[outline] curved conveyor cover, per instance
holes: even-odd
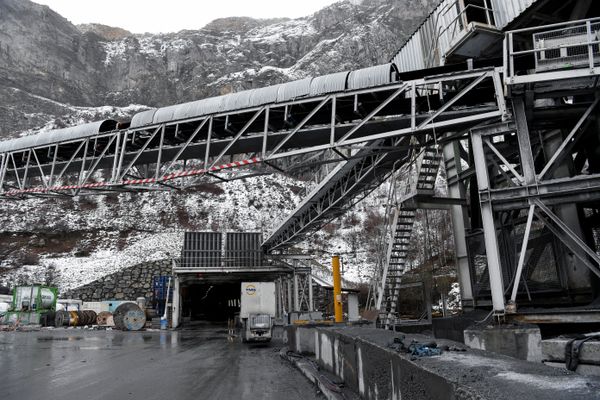
[[[9,152],[51,145],[56,143],[79,139],[94,136],[100,133],[113,131],[117,128],[118,122],[114,120],[103,120],[67,128],[54,130],[20,138],[0,142],[0,153]]]

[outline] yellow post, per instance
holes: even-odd
[[[340,261],[339,256],[335,255],[332,259],[333,278],[334,294],[334,306],[335,322],[338,323],[343,322],[342,292],[341,281],[340,265]]]

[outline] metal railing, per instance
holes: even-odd
[[[600,74],[598,66],[600,62],[600,17],[591,19],[581,20],[536,27],[519,29],[506,32],[504,42],[504,72],[505,82],[507,85],[529,83],[537,81],[563,79]]]
[[[445,10],[442,15],[445,22],[450,18],[452,18],[449,22],[445,23],[445,28],[439,32],[438,38],[446,34],[447,43],[451,47],[464,35],[469,31],[469,28],[472,23],[476,23],[486,25],[495,28],[494,10],[488,5],[488,0],[484,0],[484,6],[473,4],[467,4],[462,10],[458,1],[457,1]],[[484,18],[471,18],[473,14],[479,11]],[[448,16],[449,11],[455,11],[460,10],[455,16]]]

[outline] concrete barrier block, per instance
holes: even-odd
[[[600,365],[583,364],[579,364],[575,372],[581,375],[596,376],[600,376]],[[565,370],[566,372],[566,367],[564,362],[557,362],[545,361],[544,364],[555,368]]]
[[[378,346],[361,339],[356,340],[357,363],[356,367],[359,393],[362,398],[370,400],[385,399],[392,399],[392,359],[397,355]],[[400,398],[405,399],[402,397],[395,397]]]
[[[555,361],[560,361],[564,363],[565,359],[565,348],[570,339],[564,338],[556,338],[552,339],[544,340],[541,342],[543,358],[546,360]],[[579,356],[580,363],[600,365],[600,342],[591,340],[584,343],[581,349]]]
[[[540,329],[536,326],[487,326],[482,328],[476,327],[472,327],[464,331],[464,343],[468,346],[475,349],[484,350],[513,357],[518,359],[536,362],[541,362],[543,358],[542,353]]]
[[[395,399],[410,400],[430,399],[443,400],[456,400],[458,397],[454,385],[448,382],[448,380],[438,375],[425,370],[420,366],[411,361],[401,357],[393,357],[391,362],[392,384],[391,390],[392,396],[387,398]]]

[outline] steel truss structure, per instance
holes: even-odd
[[[262,245],[267,253],[284,253],[288,247],[344,212],[387,179],[406,179],[398,171],[416,161],[417,171],[408,170],[414,179],[403,187],[393,205],[388,205],[385,250],[374,277],[370,303],[392,316],[399,301],[402,274],[415,211],[420,208],[445,208],[451,212],[462,301],[465,306],[491,306],[498,316],[516,310],[516,304],[584,304],[592,300],[600,268],[600,125],[597,119],[600,96],[600,21],[593,19],[506,32],[502,67],[465,70],[433,75],[431,71],[414,72],[409,80],[364,89],[343,91],[185,119],[174,120],[0,152],[0,196],[3,200],[105,193],[114,191],[181,190],[206,182],[220,182],[279,171],[287,173],[329,162],[324,178],[304,198],[292,214],[278,224]],[[312,310],[310,271],[298,268],[286,302],[288,308]],[[448,183],[448,198],[436,198],[431,187],[432,168],[444,165]],[[427,156],[435,148],[435,158]]]
[[[386,325],[394,323],[400,297],[401,279],[415,212],[419,208],[434,208],[442,202],[450,211],[453,222],[457,272],[460,283],[463,307],[491,306],[497,316],[517,312],[517,302],[521,307],[557,304],[579,306],[591,302],[596,295],[594,288],[600,273],[600,206],[599,165],[596,152],[599,147],[597,114],[600,97],[600,78],[597,33],[600,29],[599,20],[592,19],[506,32],[504,45],[505,53],[503,73],[508,110],[503,119],[483,124],[474,124],[464,132],[449,132],[439,144],[443,151],[449,198],[433,202],[431,194],[411,203],[397,195],[389,202],[386,217],[385,243],[371,289],[370,304],[381,312]],[[395,179],[418,179],[418,168],[397,175]],[[534,43],[534,50],[516,48],[524,43]],[[561,57],[577,61],[567,68]],[[417,194],[414,188],[408,192],[416,200]],[[551,36],[553,41],[535,42]],[[531,65],[543,66],[532,70]]]
[[[73,196],[90,193],[130,190],[172,190],[196,185],[200,179],[218,181],[236,178],[233,174],[223,174],[224,170],[239,169],[252,164],[262,163],[262,174],[268,170],[290,168],[284,160],[303,155],[332,149],[342,154],[346,150],[374,141],[429,133],[433,130],[443,131],[453,127],[501,116],[505,111],[503,97],[495,95],[501,86],[500,70],[488,69],[447,76],[428,77],[364,90],[350,91],[201,117],[196,119],[172,121],[142,128],[119,130],[78,139],[3,152],[0,156],[0,195],[6,198],[22,198],[28,196]],[[372,149],[375,153],[382,153],[389,149]],[[368,155],[362,151],[359,156]]]

